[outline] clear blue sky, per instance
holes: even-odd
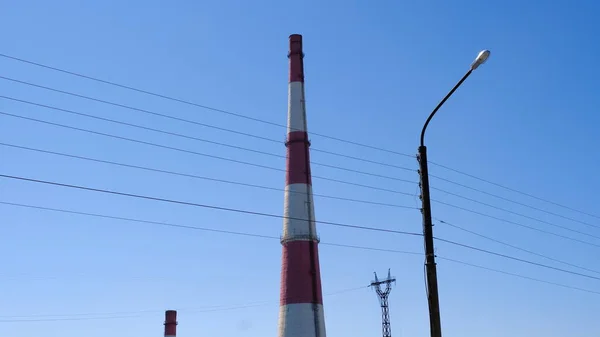
[[[597,214],[599,179],[595,172],[600,156],[593,145],[598,141],[600,68],[596,67],[599,5],[592,1],[451,1],[364,1],[354,5],[344,1],[131,1],[13,1],[2,4],[0,52],[276,123],[286,123],[288,34],[301,33],[305,39],[306,87],[309,131],[412,154],[417,150],[419,130],[428,113],[463,74],[480,49],[492,49],[492,57],[461,88],[432,123],[427,138],[430,160],[562,204]],[[164,309],[179,309],[179,336],[275,336],[277,325],[281,247],[277,241],[64,214],[0,205],[0,336],[162,336]],[[598,335],[599,295],[513,277],[439,259],[441,308],[444,336],[513,336],[582,337]],[[0,173],[9,174],[188,201],[280,214],[283,207],[283,193],[99,164],[0,146]],[[0,115],[0,142],[283,189],[283,173],[72,131]],[[0,179],[0,201],[18,203],[275,236],[281,232],[282,220],[215,211]],[[324,246],[320,248],[324,292],[328,294],[369,284],[374,270],[384,274],[389,267],[399,280],[391,296],[392,330],[395,336],[427,336],[428,326],[422,256]],[[0,58],[0,75],[275,139],[284,139],[285,129],[160,99]],[[0,94],[281,155],[286,154],[284,145],[226,133],[0,80]],[[599,248],[583,245],[434,202],[434,216],[462,227],[552,257],[598,270]],[[284,168],[284,159],[124,127],[1,99],[1,111],[280,168]],[[380,332],[380,313],[374,292],[367,288],[324,297],[328,335],[377,336]],[[316,197],[317,219],[416,232],[422,229],[418,210],[376,206]],[[599,281],[519,263],[438,242],[437,255],[539,279],[597,291]],[[420,238],[353,230],[319,225],[322,242],[422,252]],[[599,236],[600,230],[432,178],[432,186],[555,224]],[[431,173],[484,191],[598,226],[600,219],[532,199],[432,165]],[[314,179],[314,193],[417,207],[417,198]],[[530,226],[600,244],[599,240],[433,190],[434,199]],[[416,160],[312,136],[312,147],[416,169]],[[441,224],[434,228],[437,236],[531,260],[598,276],[506,247]],[[313,165],[313,174],[416,194],[416,185]],[[417,182],[417,173],[313,152],[312,160]]]

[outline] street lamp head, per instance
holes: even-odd
[[[476,58],[471,65],[471,70],[475,70],[476,69],[482,64],[486,62],[490,55],[490,51],[488,50],[483,50],[478,54]]]

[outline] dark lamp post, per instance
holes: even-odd
[[[431,120],[440,108],[470,75],[476,69],[487,60],[490,54],[490,50],[483,50],[478,55],[471,65],[467,72],[440,102],[431,113],[427,119],[422,129],[420,137],[420,145],[418,149],[418,154],[420,182],[422,206],[423,229],[425,248],[425,259],[428,303],[429,307],[430,325],[430,329],[431,337],[442,337],[441,328],[437,276],[434,248],[433,230],[429,182],[427,158],[427,149],[424,143],[425,131]]]

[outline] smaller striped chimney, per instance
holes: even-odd
[[[164,336],[167,337],[176,337],[176,327],[178,323],[177,322],[177,311],[173,310],[167,310],[165,314],[165,324],[164,322],[165,329]]]

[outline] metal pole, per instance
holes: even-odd
[[[441,337],[441,325],[438,290],[437,275],[435,256],[430,194],[427,155],[427,149],[424,143],[425,132],[430,122],[438,110],[471,74],[476,69],[487,60],[490,54],[490,50],[484,50],[479,53],[467,72],[438,104],[428,117],[422,129],[420,137],[420,145],[418,149],[418,154],[420,182],[422,206],[423,228],[425,251],[426,280],[427,294],[429,308],[431,337]]]
[[[441,325],[438,290],[437,277],[437,271],[435,259],[433,232],[429,183],[428,175],[427,154],[427,149],[425,145],[418,148],[418,155],[422,205],[423,228],[425,248],[425,258],[427,290],[427,295],[429,308],[430,322],[430,329],[431,337],[441,337]]]
[[[423,127],[420,138],[420,145],[418,149],[418,154],[421,194],[422,206],[423,228],[425,252],[426,282],[430,321],[430,329],[431,337],[441,337],[441,324],[437,277],[437,271],[435,257],[432,219],[429,180],[427,158],[427,149],[424,143],[425,132],[431,120],[439,109],[447,100],[469,76],[473,70],[472,67],[458,82],[444,98],[438,104],[428,117]]]

